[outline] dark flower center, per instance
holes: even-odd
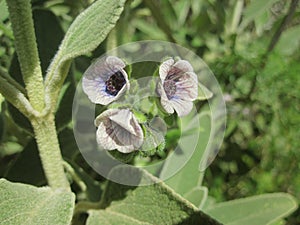
[[[176,83],[181,80],[182,72],[182,71],[175,67],[172,67],[164,82],[163,87],[168,98],[169,99],[174,96],[174,95],[176,92]]]
[[[176,92],[176,87],[175,83],[177,83],[173,80],[165,80],[163,84],[163,87],[166,94],[168,98],[169,99],[174,96],[174,95]]]
[[[111,95],[116,96],[118,93],[122,88],[125,85],[126,81],[122,72],[121,71],[117,71],[117,72],[110,76],[108,80],[105,82],[106,88],[106,92]]]
[[[175,82],[178,82],[182,76],[183,75],[183,71],[175,67],[172,67],[169,72],[167,76],[166,75],[166,80],[171,80]]]

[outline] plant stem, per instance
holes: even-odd
[[[7,82],[7,88],[4,87],[6,97],[24,114],[29,118],[34,129],[35,136],[37,143],[42,164],[49,186],[53,188],[61,188],[70,191],[69,184],[64,172],[63,161],[61,154],[55,126],[54,113],[55,103],[52,110],[45,110],[45,91],[38,52],[32,16],[30,0],[7,0],[8,9],[10,14],[10,18],[15,38],[15,46],[18,56],[27,94],[29,99],[29,102],[18,85],[14,83],[14,80],[6,78],[3,72],[0,80],[3,85]],[[33,110],[29,109],[32,105]],[[35,114],[30,111],[35,111]]]
[[[46,106],[44,112],[48,112],[52,110],[53,114],[54,112],[59,94],[59,93],[64,82],[68,74],[71,64],[71,60],[64,61],[60,63],[62,59],[59,53],[58,53],[53,60],[49,68],[51,68],[49,73],[46,78],[45,83],[45,102]]]
[[[0,92],[6,99],[8,101],[22,112],[27,118],[31,118],[35,116],[39,116],[39,112],[32,108],[32,106],[24,94],[24,91],[22,87],[14,80],[0,68]]]
[[[10,19],[15,39],[15,46],[19,61],[24,81],[29,99],[33,107],[38,111],[42,111],[44,107],[44,90],[43,79],[41,70],[40,63],[36,41],[32,16],[30,0],[6,0],[10,16]]]
[[[118,46],[117,33],[116,26],[115,28],[111,30],[108,36],[106,44],[106,51],[112,50],[113,49],[117,47]]]
[[[70,190],[69,184],[66,177],[64,172],[63,161],[60,151],[60,149],[56,131],[54,118],[53,113],[44,117],[36,118],[31,121],[34,129],[35,135],[37,142],[40,156],[43,168],[46,175],[49,186],[53,188],[62,188],[68,190]]]
[[[85,201],[81,201],[77,203],[75,207],[74,214],[85,212],[86,212],[91,209],[103,209],[103,207],[102,207],[100,202],[91,202]]]

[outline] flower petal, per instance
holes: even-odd
[[[188,61],[184,60],[179,60],[172,66],[175,67],[182,71],[183,72],[193,72],[193,68],[191,64]]]
[[[160,79],[163,81],[166,77],[168,74],[168,73],[172,67],[173,63],[174,65],[174,61],[171,57],[171,59],[169,59],[165,61],[160,65],[159,70]]]
[[[116,72],[117,71],[124,68],[126,65],[122,60],[117,57],[113,56],[108,56],[106,59],[107,66],[108,64],[111,70]]]
[[[119,109],[109,109],[103,112],[99,115],[98,115],[94,121],[94,123],[96,127],[100,126],[101,123],[105,121],[107,121],[107,120],[110,116],[115,114],[118,113]]]
[[[97,133],[97,143],[104,149],[108,150],[112,150],[116,149],[121,152],[126,153],[131,152],[140,148],[143,143],[143,138],[144,138],[142,129],[138,123],[132,112],[127,109],[109,109],[104,112],[98,116],[95,120],[95,125],[98,126]]]
[[[178,98],[179,99],[175,99],[175,98],[170,101],[173,108],[174,108],[178,115],[180,117],[184,116],[190,113],[193,107],[193,103],[190,101],[183,100]]]
[[[82,84],[83,90],[87,95],[91,102],[98,104],[106,105],[113,101],[114,100],[116,96],[109,95],[105,90],[105,82],[99,77],[92,80],[85,77],[83,77]]]
[[[157,89],[158,91],[159,96],[160,94],[161,99],[160,99],[162,107],[167,111],[165,112],[172,113],[174,112],[174,110],[164,90],[163,86],[161,82],[159,82],[158,85]]]
[[[128,110],[123,110],[125,109],[121,110],[120,111],[120,112],[116,114],[112,115],[109,117],[111,121],[112,121],[126,130],[130,133],[135,134],[133,135],[138,135],[135,129],[136,128],[132,126],[131,121],[133,118],[133,114]]]
[[[98,59],[90,65],[86,71],[85,70],[84,77],[85,77],[92,80],[93,79],[97,78],[95,77],[100,77],[101,79],[105,81],[106,80],[115,72],[111,70],[111,69],[106,62],[106,58],[105,58],[101,57],[103,58]]]
[[[176,89],[175,96],[181,99],[186,100],[193,101],[197,99],[198,95],[198,82],[196,74],[192,72],[185,72],[178,82],[176,82]]]
[[[106,150],[113,150],[118,148],[118,146],[111,136],[111,133],[108,133],[108,132],[104,123],[100,123],[97,129],[96,135],[96,139],[99,146]]]

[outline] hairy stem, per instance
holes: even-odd
[[[42,111],[44,107],[44,90],[43,79],[41,70],[40,63],[36,41],[32,16],[30,0],[7,0],[8,9],[15,39],[15,46],[19,61],[23,77],[24,82],[26,86],[27,94],[32,105],[37,111]]]
[[[62,59],[59,53],[55,56],[55,57],[50,66],[50,68],[52,68],[46,78],[45,83],[45,101],[46,103],[45,112],[47,112],[52,109],[53,114],[54,112],[59,94],[59,93],[68,74],[71,64],[71,60],[60,62]]]
[[[5,97],[25,115],[29,118],[33,127],[37,143],[42,164],[49,186],[53,188],[61,188],[67,190],[71,190],[68,181],[64,172],[63,161],[60,150],[54,119],[54,113],[55,105],[46,110],[45,105],[45,91],[36,41],[32,16],[30,0],[7,0],[8,7],[15,40],[15,46],[18,56],[28,98],[28,99],[19,85],[17,85],[13,79],[11,79],[3,73],[0,77],[0,87]]]
[[[112,29],[108,36],[106,44],[106,50],[108,51],[113,49],[117,47],[118,46],[117,33],[116,28],[115,28],[113,29]]]
[[[63,160],[61,154],[55,126],[55,123],[53,114],[48,115],[48,116],[40,118],[36,118],[31,121],[33,126],[39,150],[39,152],[43,168],[46,175],[49,186],[53,188],[62,188],[68,190],[70,190],[69,184],[67,180],[66,176],[64,172]]]
[[[0,75],[4,80],[5,78],[6,82],[13,86],[18,90],[25,95],[26,95],[26,91],[23,86],[18,83],[12,76],[7,73],[5,69],[2,69],[0,66]]]
[[[35,116],[39,116],[39,112],[32,108],[32,106],[24,94],[24,91],[22,87],[6,73],[0,69],[0,92],[6,99],[8,101],[23,113],[26,117],[31,118]]]

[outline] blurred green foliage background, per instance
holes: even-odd
[[[270,192],[287,192],[293,195],[300,201],[300,66],[300,12],[299,1],[294,0],[140,0],[129,0],[121,17],[116,26],[107,39],[92,55],[99,55],[112,45],[120,45],[128,42],[144,40],[163,40],[175,42],[197,53],[208,65],[221,85],[227,105],[228,120],[225,139],[218,156],[206,172],[203,184],[209,188],[209,195],[221,201]],[[33,0],[34,13],[37,31],[47,33],[39,44],[42,64],[48,65],[65,31],[76,16],[93,1],[91,0]],[[6,106],[1,98],[2,105],[0,120],[0,175],[5,174],[5,168],[16,159],[18,155],[30,140],[30,128],[24,119],[20,119],[25,131],[17,127],[13,121],[18,117],[7,113]],[[7,68],[16,60],[14,54],[13,37],[4,0],[0,1],[0,66]],[[88,57],[79,57],[73,67],[72,72],[78,80],[91,61]],[[288,224],[300,224],[300,210],[288,218]],[[70,118],[62,118],[57,124],[69,124],[71,117],[71,109],[69,108]],[[42,47],[51,42],[54,45],[50,49]],[[43,19],[46,26],[37,27]],[[66,91],[69,90],[72,98],[71,86],[66,86]]]

